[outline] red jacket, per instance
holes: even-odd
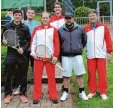
[[[101,23],[97,23],[96,28],[97,29],[92,29],[92,25],[90,24],[88,24],[88,25],[84,27],[84,29],[87,35],[87,42],[86,46],[87,52],[87,58],[91,59],[92,58],[106,58],[107,54],[107,53],[111,53],[112,51],[112,43],[111,39],[110,32],[107,26]]]
[[[49,25],[47,29],[45,29],[43,25],[39,25],[41,26],[36,27],[33,32],[31,40],[31,53],[35,53],[35,50],[38,45],[43,45],[47,46],[50,50],[53,56],[58,57],[59,57],[60,48],[59,41],[59,37],[57,29]]]
[[[62,15],[58,17],[59,16],[53,15],[50,19],[50,25],[58,29],[62,26],[64,25],[65,21],[64,20],[64,16]]]

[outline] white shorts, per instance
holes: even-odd
[[[62,56],[62,67],[64,68],[63,75],[63,76],[67,77],[71,77],[72,76],[72,72],[74,68],[74,72],[76,76],[79,76],[85,73],[86,73],[83,60],[82,55],[77,55],[79,56],[69,57]]]

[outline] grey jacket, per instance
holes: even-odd
[[[65,24],[59,29],[60,47],[61,51],[60,49],[61,55],[62,56],[71,56],[82,55],[82,49],[85,47],[86,43],[86,35],[82,27],[75,23],[74,24],[74,28],[70,31],[66,28]]]

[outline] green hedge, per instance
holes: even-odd
[[[89,21],[87,17],[88,17],[88,12],[89,8],[87,7],[78,7],[77,9],[76,7],[75,14],[75,18],[77,23],[80,24],[84,25],[89,23]],[[83,17],[83,18],[82,19],[82,17]],[[85,19],[85,17],[86,17],[86,18]]]
[[[7,11],[1,11],[1,20],[5,20],[6,15],[7,13]],[[5,21],[1,21],[1,25],[4,25],[5,23]]]
[[[8,11],[1,11],[1,19],[4,20],[6,16],[7,12]]]
[[[88,16],[88,12],[89,8],[87,7],[78,7],[77,9],[76,7],[75,13],[75,17],[87,17]]]
[[[5,67],[4,69],[5,64],[5,60],[7,48],[6,46],[2,45],[1,48],[1,79],[3,79],[3,78],[4,73],[3,75],[4,71]]]

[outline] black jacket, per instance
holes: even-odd
[[[86,43],[86,35],[83,29],[79,25],[75,23],[73,29],[70,31],[67,29],[65,25],[64,25],[59,29],[60,43],[61,48],[60,53],[61,51],[61,56],[71,56],[82,55],[82,49],[85,47]]]
[[[30,39],[31,37],[30,32],[27,26],[22,23],[21,23],[18,25],[17,25],[12,22],[8,24],[4,26],[4,27],[1,38],[2,38],[1,41],[3,38],[3,33],[7,30],[9,29],[16,30],[17,35],[19,36],[19,41],[20,39],[19,43],[21,48],[23,48],[24,52],[27,52],[30,46]],[[15,52],[16,50],[10,47],[8,47],[8,51],[11,52]]]

